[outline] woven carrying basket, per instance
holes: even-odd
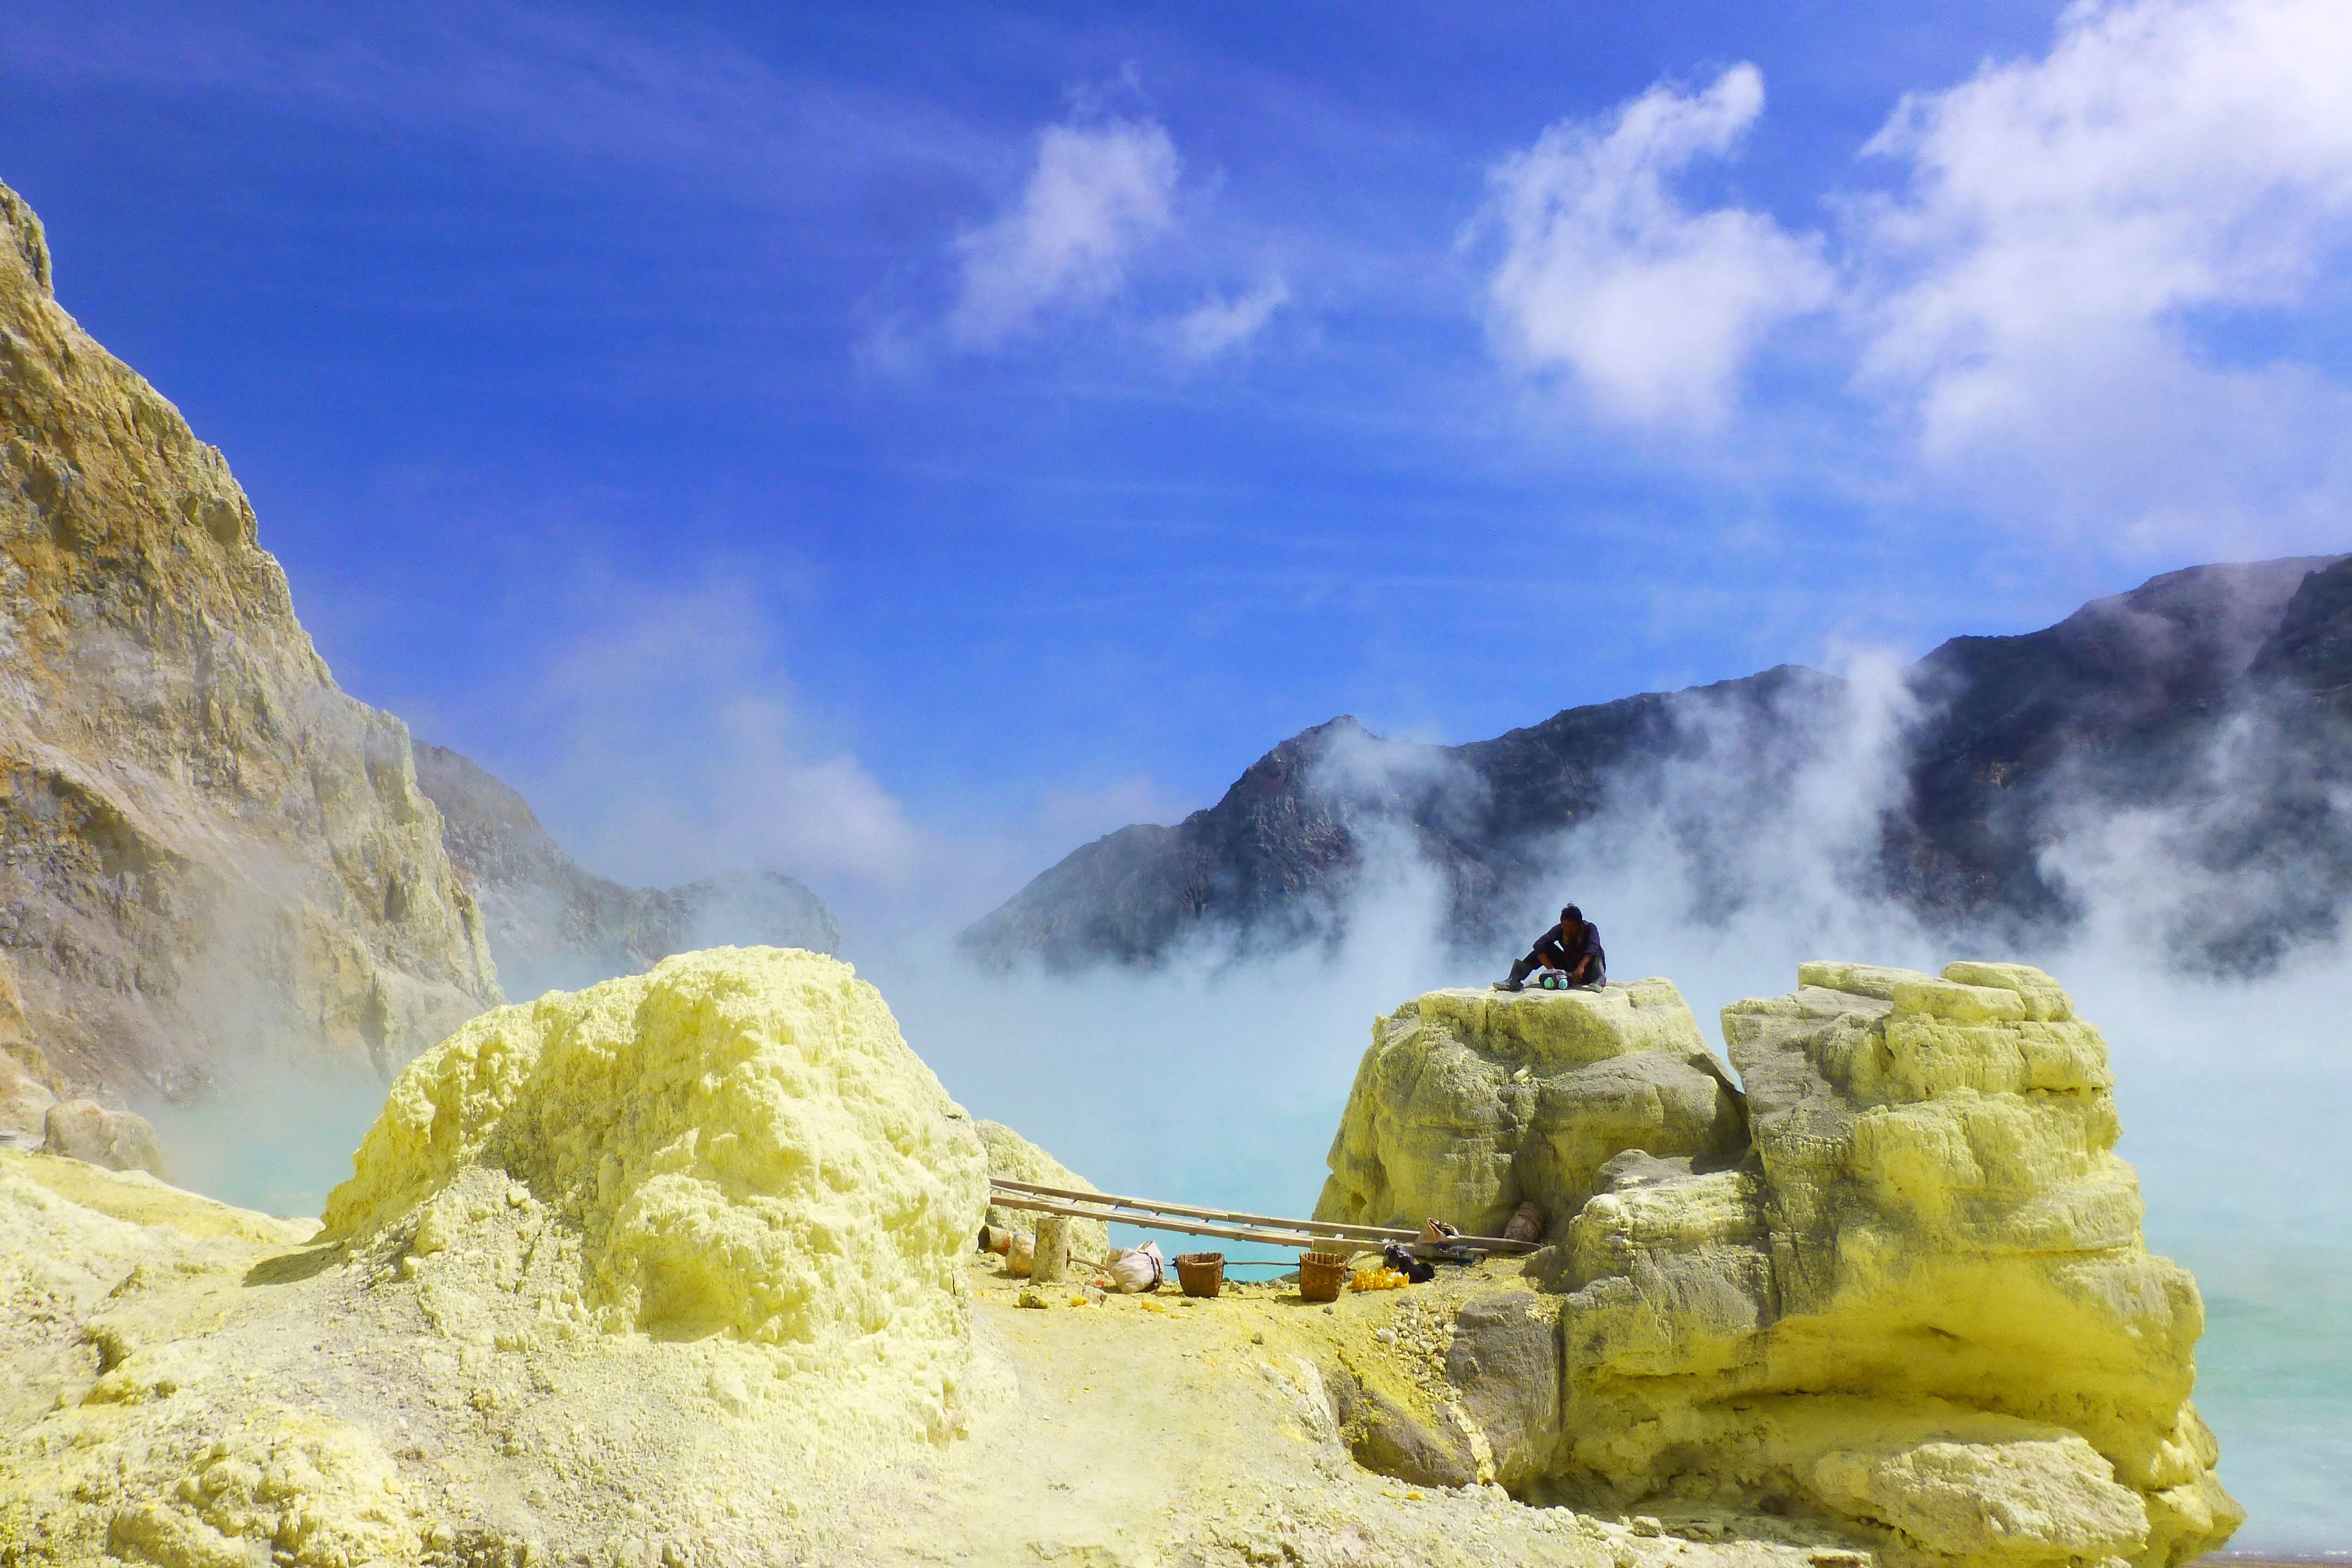
[[[1309,1301],[1337,1302],[1346,1276],[1347,1254],[1307,1250],[1300,1255],[1299,1286],[1301,1297]]]
[[[1182,1294],[1188,1297],[1215,1298],[1221,1291],[1224,1257],[1222,1252],[1204,1252],[1180,1255],[1174,1259]]]

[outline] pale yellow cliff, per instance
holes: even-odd
[[[0,941],[22,990],[24,1022],[50,1074],[79,1092],[198,1091],[223,1058],[264,1047],[350,1056],[389,1071],[499,995],[478,912],[443,854],[438,813],[418,789],[404,726],[341,693],[295,616],[284,572],[257,542],[254,511],[222,458],[154,388],[91,340],[55,300],[41,225],[16,194],[0,185]]]

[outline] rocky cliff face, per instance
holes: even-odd
[[[667,889],[632,888],[589,873],[562,850],[519,795],[470,760],[447,749],[418,742],[415,749],[417,783],[441,812],[444,845],[459,878],[483,910],[489,945],[506,992],[520,999],[552,989],[574,989],[644,971],[671,954],[718,945],[763,945],[835,954],[842,940],[838,921],[818,895],[791,877],[770,871],[745,871]]]
[[[41,226],[19,197],[0,186],[0,945],[21,989],[24,1035],[47,1058],[34,1076],[121,1096],[197,1089],[214,1060],[261,1047],[352,1056],[388,1071],[500,995],[478,910],[442,852],[440,815],[418,788],[404,727],[341,692],[295,616],[284,573],[257,542],[255,515],[218,451],[198,440],[168,401],[91,340],[55,301]]]
[[[1901,736],[1897,795],[1846,870],[1856,897],[1898,899],[1936,925],[1993,920],[2061,927],[2081,912],[2041,858],[2077,823],[2122,809],[2162,808],[2177,816],[2172,853],[2224,881],[2229,897],[2179,914],[2166,934],[2178,958],[2196,968],[2244,972],[2275,962],[2294,942],[2333,933],[2352,885],[2352,823],[2327,788],[2352,757],[2352,561],[2325,556],[2169,573],[2031,635],[1948,641],[1906,672],[1919,710]],[[1526,935],[1504,930],[1560,860],[1563,830],[1660,808],[1654,782],[1661,763],[1688,763],[1737,785],[1676,806],[1664,827],[1679,840],[1738,844],[1742,817],[1848,733],[1857,698],[1838,678],[1788,666],[1741,680],[1575,709],[1492,740],[1448,748],[1385,741],[1344,718],[1287,740],[1247,770],[1218,803],[1173,826],[1133,826],[1078,849],[966,931],[966,949],[991,964],[1153,963],[1201,938],[1277,943],[1329,935],[1342,926],[1356,877],[1383,845],[1406,847],[1439,870],[1449,889],[1454,938],[1473,947]]]
[[[1727,1007],[1725,1034],[1744,1084],[1744,1135],[1734,1147],[1664,1107],[1633,1092],[1550,1100],[1534,1084],[1551,1058],[1528,1043],[1549,1033],[1614,1036],[1614,1061],[1662,1068],[1653,1021],[1585,998],[1531,994],[1476,1015],[1443,992],[1396,1016],[1451,1014],[1454,1026],[1409,1037],[1384,1020],[1333,1150],[1331,1194],[1357,1190],[1367,1161],[1432,1215],[1483,1224],[1525,1192],[1592,1193],[1556,1216],[1525,1284],[1454,1295],[1430,1343],[1444,1377],[1416,1400],[1360,1377],[1348,1399],[1360,1458],[1433,1485],[1499,1478],[1517,1489],[1710,1529],[1738,1513],[1814,1517],[1862,1533],[1895,1562],[2035,1564],[2109,1560],[2177,1565],[2221,1545],[2244,1516],[2216,1481],[2217,1447],[2189,1402],[2202,1305],[2187,1271],[2146,1251],[2136,1177],[2114,1152],[2118,1131],[2105,1042],[2047,973],[2016,964],[1952,963],[1940,977],[1844,963],[1806,964],[1795,994]],[[1568,1184],[1546,1149],[1583,1151]],[[1470,1062],[1522,1065],[1498,1078]]]

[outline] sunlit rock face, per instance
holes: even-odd
[[[279,563],[257,543],[255,514],[218,451],[198,440],[169,401],[91,340],[55,301],[41,225],[15,194],[0,186],[0,943],[13,961],[28,1034],[53,1073],[77,1089],[115,1095],[199,1086],[223,1053],[261,1044],[353,1056],[390,1070],[499,995],[477,909],[450,871],[434,805],[417,789],[404,726],[341,693],[297,618]]]
[[[307,1250],[288,1250],[311,1231],[84,1164],[0,1152],[0,1562],[34,1565],[121,1560],[183,1568],[277,1563],[305,1568],[588,1562],[752,1563],[814,1555],[780,1548],[827,1478],[945,1447],[1008,1382],[973,1344],[968,1259],[986,1196],[988,1161],[975,1126],[905,1043],[881,996],[837,961],[793,950],[724,949],[670,958],[649,973],[482,1014],[403,1070]]]
[[[1524,1038],[1610,1039],[1622,1062],[1683,1058],[1635,1046],[1634,1008],[1595,998],[1572,1013],[1522,1012],[1442,992],[1381,1021],[1334,1153],[1326,1197],[1376,1189],[1397,1196],[1349,1212],[1489,1225],[1510,1192],[1530,1190],[1526,1151],[1611,1151],[1527,1273],[1559,1290],[1559,1405],[1547,1433],[1542,1398],[1507,1397],[1476,1355],[1446,1369],[1455,1394],[1419,1425],[1402,1401],[1361,1422],[1360,1459],[1444,1481],[1489,1478],[1573,1502],[1696,1517],[1769,1513],[1834,1521],[1908,1562],[2036,1564],[2105,1559],[2174,1565],[2221,1545],[2243,1516],[2215,1479],[2216,1444],[2189,1403],[2202,1304],[2188,1272],[2145,1249],[2135,1173],[2113,1152],[2118,1133],[2105,1042],[2049,974],[2020,964],[1952,963],[1940,976],[1851,964],[1805,964],[1797,992],[1727,1007],[1724,1034],[1744,1085],[1745,1138],[1727,1147],[1718,1124],[1658,1113],[1650,1142],[1629,1135],[1628,1100],[1548,1099],[1528,1088],[1575,1050],[1528,1048]],[[1457,1344],[1486,1331],[1465,1306],[1449,1331]]]
[[[1574,1215],[1594,1193],[1602,1164],[1627,1148],[1692,1158],[1702,1166],[1736,1160],[1746,1145],[1737,1090],[1701,1037],[1689,1007],[1670,981],[1648,979],[1596,992],[1496,991],[1458,988],[1430,993],[1377,1021],[1328,1159],[1330,1170],[1315,1217],[1347,1223],[1412,1227],[1436,1216],[1474,1234],[1498,1235],[1520,1203],[1531,1200],[1556,1222]]]

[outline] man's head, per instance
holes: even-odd
[[[1570,905],[1562,908],[1560,914],[1560,924],[1564,930],[1573,930],[1581,926],[1583,921],[1580,910],[1577,906]]]

